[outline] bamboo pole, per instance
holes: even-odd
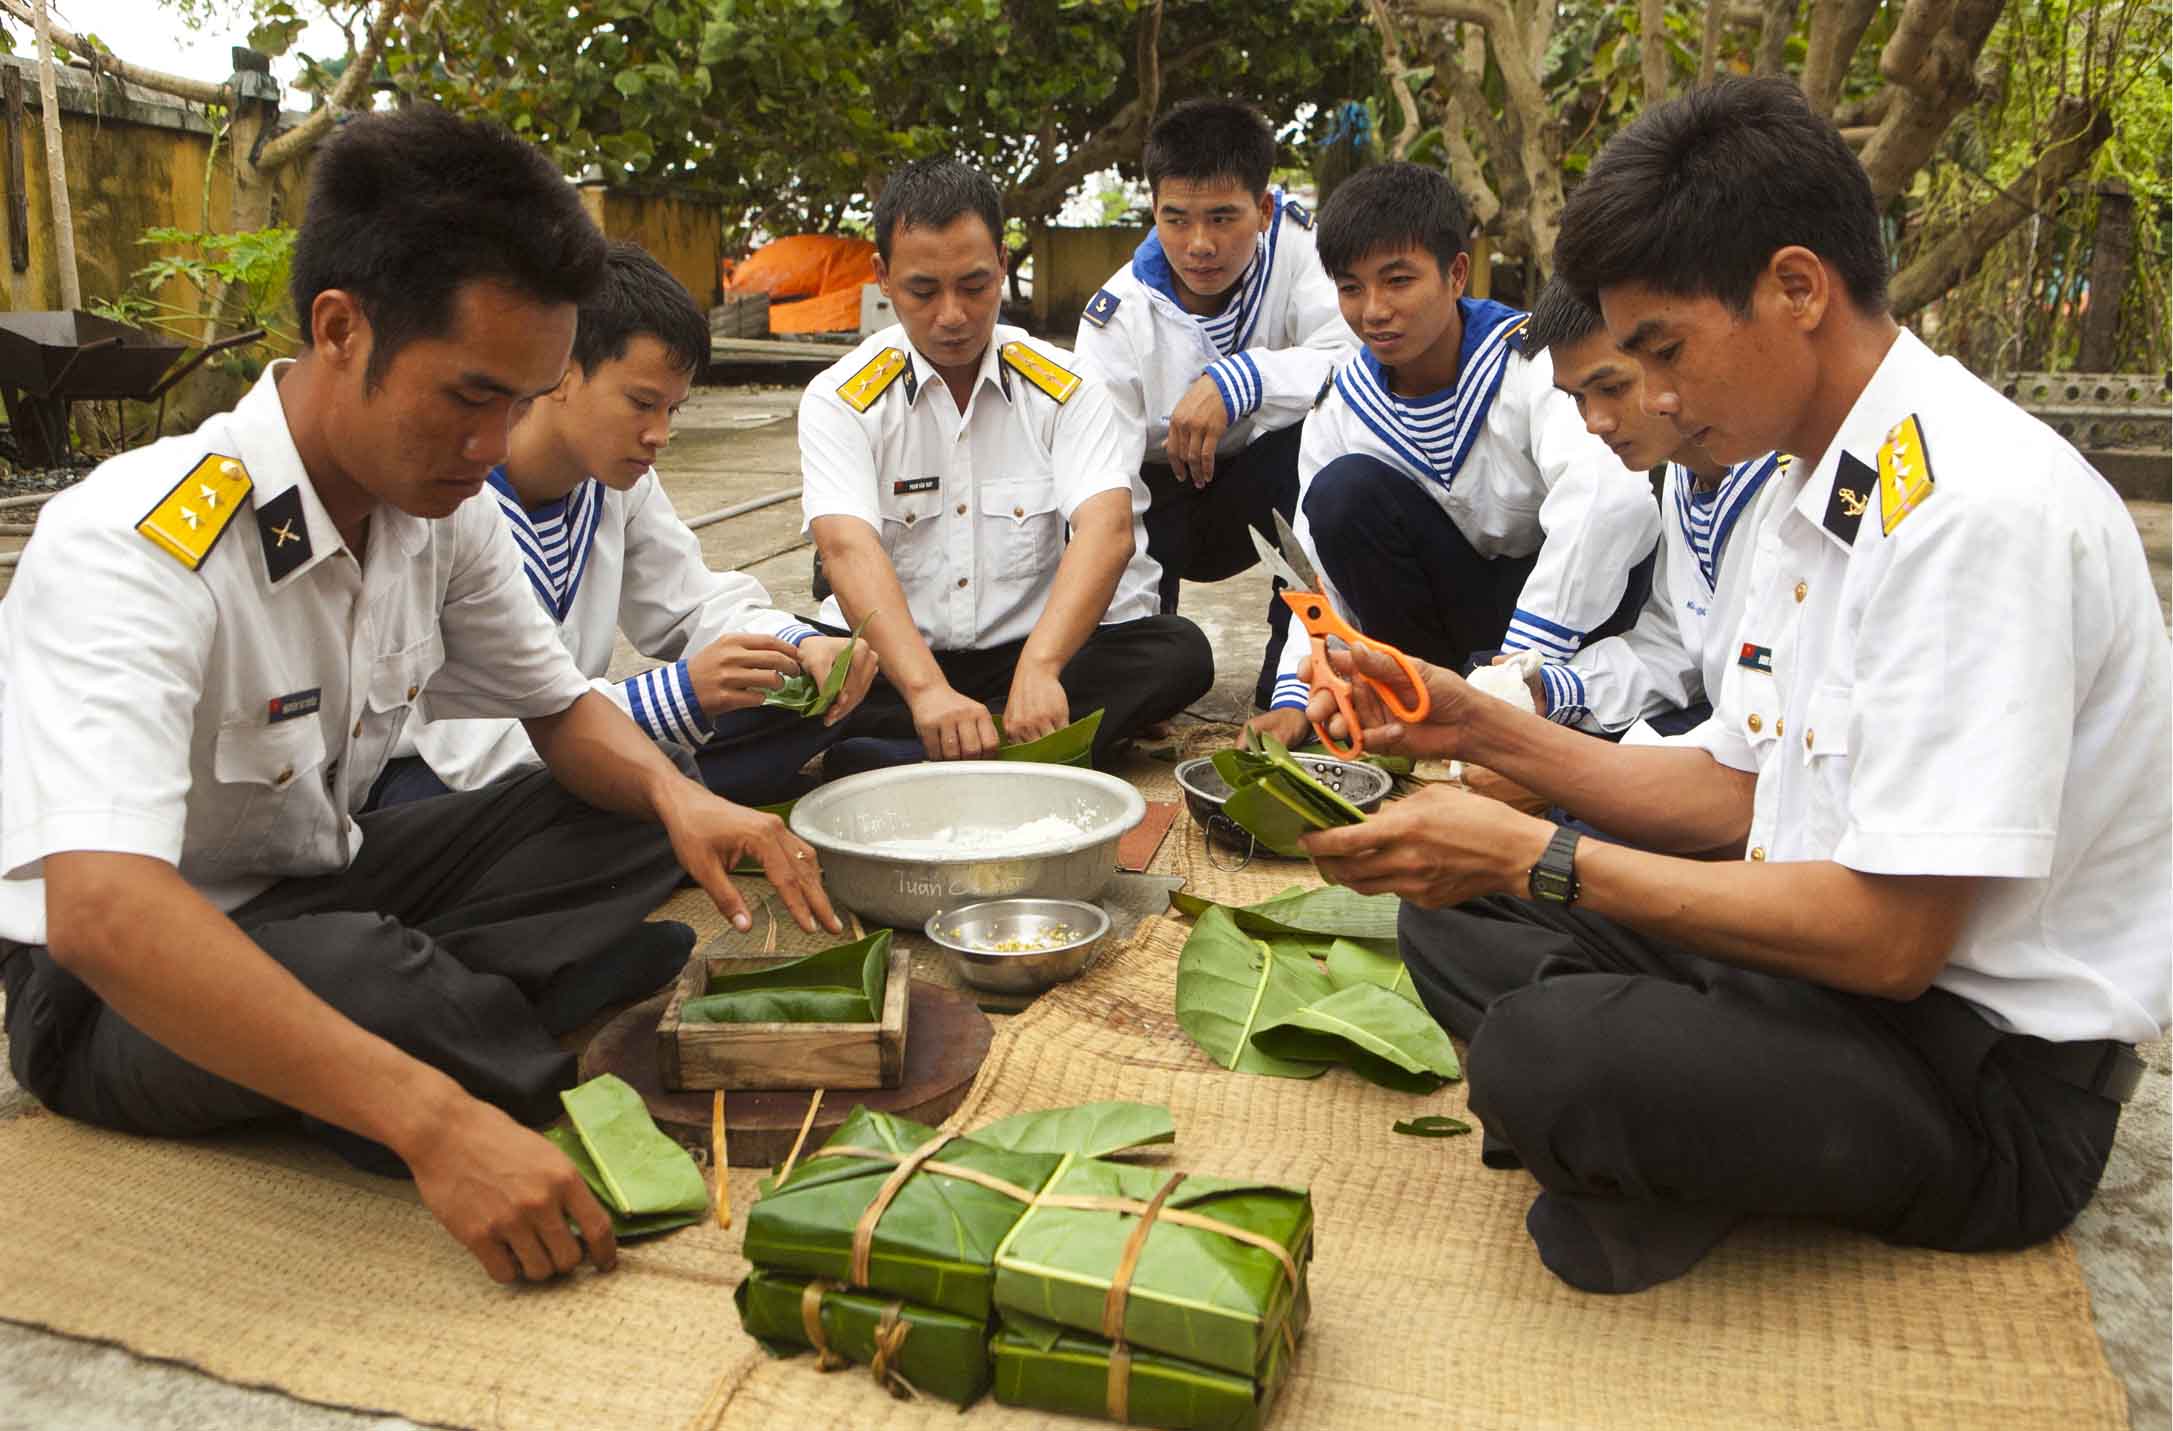
[[[67,188],[51,37],[51,24],[47,0],[34,0],[41,110],[44,131],[61,308],[70,311],[81,306],[81,293],[72,224],[72,211]]]

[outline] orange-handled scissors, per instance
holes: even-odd
[[[1414,661],[1395,647],[1369,639],[1336,612],[1325,597],[1325,588],[1286,519],[1276,512],[1275,523],[1280,551],[1255,531],[1250,534],[1264,565],[1287,586],[1279,595],[1309,634],[1312,652],[1312,689],[1330,691],[1351,735],[1348,747],[1339,747],[1320,721],[1312,724],[1324,747],[1337,758],[1356,759],[1364,754],[1362,729],[1351,701],[1351,682],[1335,672],[1328,658],[1326,637],[1335,636],[1353,649],[1366,645],[1395,661],[1415,694],[1415,701],[1407,705],[1391,687],[1362,671],[1357,674],[1398,719],[1411,724],[1425,720],[1431,709],[1430,694]]]

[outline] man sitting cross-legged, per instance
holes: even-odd
[[[1092,751],[1098,765],[1145,726],[1173,715],[1211,686],[1213,660],[1204,634],[1180,616],[1158,614],[1154,585],[1135,558],[1142,493],[1126,461],[1115,415],[1102,384],[1068,370],[1062,353],[997,322],[1004,270],[1000,198],[988,178],[953,160],[911,163],[887,181],[874,211],[879,279],[901,322],[873,336],[809,385],[799,410],[805,514],[835,593],[822,612],[833,631],[863,622],[884,674],[847,726],[854,737],[830,753],[831,772],[914,759],[992,758],[999,744],[992,709],[1012,741],[1036,739],[1097,708],[1106,711]]]
[[[537,150],[500,129],[421,108],[352,119],[318,151],[292,264],[302,355],[273,365],[237,406],[196,430],[114,458],[47,507],[0,611],[0,952],[12,1072],[56,1113],[141,1135],[183,1136],[261,1120],[294,1123],[367,1168],[411,1171],[424,1204],[497,1280],[538,1279],[615,1256],[609,1220],[565,1155],[520,1124],[550,1121],[577,1069],[558,1035],[672,977],[687,947],[642,936],[643,918],[691,873],[743,928],[749,916],[726,871],[756,856],[803,927],[837,929],[811,849],[771,816],[728,803],[686,778],[611,701],[591,690],[532,594],[504,522],[474,499],[503,455],[514,414],[561,382],[581,301],[601,277],[605,246],[562,174]],[[356,815],[419,698],[435,717],[517,717],[547,767],[479,790]]]
[[[1331,880],[1403,896],[1401,951],[1428,1009],[1470,1044],[1467,1071],[1491,1166],[1525,1166],[1541,1185],[1527,1224],[1546,1266],[1590,1291],[1632,1291],[1683,1273],[1748,1212],[1825,1219],[1910,1245],[1962,1250],[2025,1246],[2057,1234],[2092,1196],[2141,1065],[2131,1045],[2164,1036],[2173,976],[2173,768],[2168,768],[2168,642],[2141,543],[2121,499],[2066,441],[1895,323],[1886,303],[1888,265],[1870,181],[1837,130],[1786,80],[1729,80],[1649,110],[1608,144],[1568,203],[1556,262],[1643,370],[1646,403],[1722,462],[1792,451],[1754,545],[1744,612],[1712,718],[1679,744],[1629,747],[1585,738],[1432,670],[1430,719],[1410,730],[1384,720],[1358,685],[1369,746],[1479,761],[1645,849],[1601,843],[1466,793],[1438,786],[1304,843]],[[1654,853],[1728,847],[1745,857],[1713,862]]]
[[[768,594],[752,576],[709,569],[696,536],[678,516],[654,469],[710,344],[706,318],[677,280],[638,245],[613,243],[606,257],[602,286],[579,310],[571,363],[560,386],[531,405],[512,431],[506,460],[490,473],[491,498],[520,550],[528,583],[593,687],[627,711],[651,737],[689,747],[708,788],[742,804],[769,804],[802,792],[801,766],[841,735],[840,723],[866,693],[877,663],[863,643],[837,700],[819,720],[761,704],[788,674],[824,680],[847,643],[770,606]],[[536,752],[518,721],[436,720],[412,723],[372,800],[379,806],[480,785],[537,763]],[[604,680],[621,631],[641,654],[667,662],[623,681]]]

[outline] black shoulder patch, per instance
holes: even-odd
[[[295,486],[256,506],[256,522],[262,546],[269,581],[276,584],[310,558],[311,548],[299,486]]]
[[[1862,518],[1878,485],[1878,473],[1869,465],[1844,450],[1839,460],[1831,493],[1821,524],[1844,544],[1853,547]]]
[[[1118,310],[1121,300],[1105,288],[1097,291],[1085,306],[1082,316],[1085,321],[1098,328],[1105,327]]]
[[[1529,314],[1517,318],[1504,340],[1505,346],[1523,356],[1530,323]]]
[[[1302,228],[1310,230],[1314,227],[1315,219],[1306,206],[1296,200],[1286,199],[1283,206],[1285,213]]]
[[[1311,406],[1316,409],[1325,401],[1334,388],[1335,382],[1335,370],[1331,368],[1324,380]]]

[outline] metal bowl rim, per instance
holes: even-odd
[[[1030,896],[1006,896],[936,911],[926,922],[923,933],[932,941],[949,953],[982,959],[1004,960],[1071,953],[1098,941],[1107,935],[1113,923],[1109,914],[1099,903],[1056,897]],[[938,921],[956,921],[977,911],[1016,904],[1055,904],[1091,912],[1099,922],[1093,932],[1072,942],[1047,949],[1002,951],[963,947],[938,931]]]
[[[795,834],[826,853],[838,853],[894,865],[923,866],[1042,859],[1081,853],[1121,838],[1145,819],[1146,801],[1137,789],[1115,776],[1081,767],[1010,761],[948,761],[863,772],[819,787],[796,802],[788,824]],[[1123,805],[1116,818],[1094,832],[1047,845],[949,856],[899,855],[879,846],[846,839],[812,826],[813,816],[846,797],[835,793],[871,776],[887,776],[896,782],[947,776],[961,770],[988,767],[1032,779],[1053,778],[1062,783],[1086,783],[1120,795]]]
[[[1367,779],[1380,783],[1380,791],[1361,797],[1345,794],[1344,798],[1357,805],[1384,799],[1394,787],[1394,777],[1381,767],[1308,752],[1293,752],[1294,757],[1302,761],[1317,761],[1364,774]],[[1189,758],[1175,766],[1175,778],[1186,793],[1219,809],[1228,799],[1228,793],[1218,796],[1198,787],[1188,776],[1202,766],[1212,767],[1212,755]]]

